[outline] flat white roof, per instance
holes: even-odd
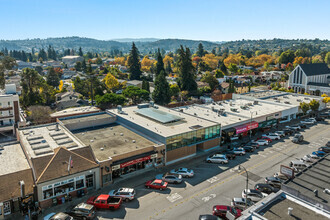
[[[16,143],[12,144],[3,146],[3,149],[0,150],[1,155],[0,156],[0,168],[1,166],[0,172],[0,176],[5,175],[10,173],[14,173],[19,171],[29,169],[30,167],[19,143]]]
[[[68,149],[74,149],[84,147],[84,144],[83,144],[65,128],[58,124],[57,128],[57,123],[48,124],[24,128],[18,130],[21,143],[24,146],[29,157],[33,158],[41,156],[49,155],[54,153],[54,149],[60,147],[65,147]]]
[[[157,134],[164,137],[167,137],[180,134],[194,130],[189,127],[198,125],[204,127],[208,127],[217,125],[217,123],[190,115],[157,105],[158,109],[157,110],[164,113],[173,115],[173,116],[182,118],[181,120],[174,122],[164,124],[156,121],[144,116],[137,113],[138,108],[137,106],[133,106],[122,108],[123,114],[118,113],[118,109],[111,109],[107,111],[136,124]],[[154,107],[149,107],[152,108]]]
[[[87,106],[83,107],[69,108],[64,110],[58,111],[54,113],[51,114],[51,117],[56,117],[69,115],[82,113],[86,113],[91,112],[100,111],[100,109],[96,107],[92,106]]]
[[[322,97],[319,97],[306,95],[294,94],[290,93],[282,96],[272,97],[265,99],[266,100],[271,100],[275,102],[280,103],[288,104],[296,106],[300,106],[301,101],[302,102],[309,103],[314,99],[318,101],[322,101]]]

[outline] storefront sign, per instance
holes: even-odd
[[[266,119],[266,121],[268,121],[272,119],[274,119],[274,117],[272,116],[267,116]]]
[[[242,133],[253,129],[258,128],[259,124],[257,122],[253,121],[254,122],[249,123],[239,126],[235,127],[236,131],[236,134]]]
[[[292,168],[282,165],[280,167],[280,173],[289,177],[292,178],[294,177],[294,170]]]
[[[137,159],[127,162],[120,164],[120,168],[123,168],[128,166],[133,165],[137,163],[144,162],[142,161],[150,160],[151,158],[151,156],[147,156],[142,158]]]
[[[271,119],[273,120],[266,121],[259,123],[259,128],[262,128],[272,126],[277,124],[277,119]]]
[[[111,167],[112,169],[112,171],[120,169],[120,165],[116,165]]]
[[[157,158],[157,154],[152,154],[150,157],[150,159],[152,159]]]

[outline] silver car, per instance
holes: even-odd
[[[160,179],[166,182],[171,183],[181,183],[182,181],[182,176],[178,174],[167,173],[163,175],[162,174],[156,175],[156,179]]]
[[[247,200],[244,198],[233,198],[231,202],[231,206],[235,206],[233,207],[243,210],[246,208],[246,204],[247,206],[247,208],[253,205],[254,204],[251,200],[251,199],[248,198]]]
[[[116,190],[111,190],[109,193],[110,196],[123,198],[123,200],[128,201],[130,201],[134,199],[135,197],[135,190],[131,188],[120,188]]]
[[[186,168],[177,168],[179,169],[174,169],[170,171],[170,173],[174,174],[178,174],[183,176],[181,177],[193,177],[194,175],[194,171],[190,169]]]

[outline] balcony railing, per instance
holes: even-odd
[[[11,115],[0,115],[0,119],[5,119],[14,117],[14,114],[9,114]]]

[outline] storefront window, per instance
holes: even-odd
[[[73,183],[68,183],[54,188],[54,192],[55,196],[56,196],[68,193],[69,192],[74,191],[74,183],[72,182]]]
[[[77,180],[76,183],[76,189],[84,188],[84,181],[82,178],[81,180]]]
[[[107,175],[103,175],[103,184],[110,182],[111,182],[111,174],[105,174]]]
[[[53,197],[53,189],[51,188],[52,189],[44,190],[43,193],[43,199],[47,199],[48,198]]]

